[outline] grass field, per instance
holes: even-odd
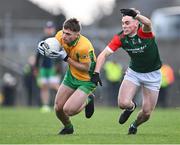
[[[172,109],[156,109],[152,116],[151,120],[138,128],[138,135],[127,135],[127,131],[130,123],[132,122],[136,115],[138,108],[132,115],[125,125],[118,125],[118,119],[120,112],[118,108],[96,108],[95,113],[91,119],[86,119],[83,112],[71,118],[76,132],[72,135],[61,136],[57,135],[58,131],[62,126],[58,121],[55,116],[54,112],[45,114],[41,113],[38,108],[4,108],[0,107],[0,144],[64,144],[127,144],[180,144],[180,108]]]

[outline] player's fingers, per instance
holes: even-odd
[[[45,55],[44,50],[38,49],[38,50],[41,55]]]
[[[49,46],[45,41],[42,45],[43,48],[45,49],[49,49]]]
[[[57,54],[51,53],[50,52],[49,57],[54,58],[56,58],[60,56]]]
[[[125,9],[120,9],[120,12],[123,13],[127,10]]]

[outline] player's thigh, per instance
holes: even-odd
[[[60,79],[59,76],[51,76],[49,80],[50,89],[51,88],[56,90],[60,89],[59,88]]]
[[[149,88],[144,87],[142,88],[143,98],[142,107],[143,111],[150,114],[154,109],[157,103],[159,93],[158,89],[157,91],[149,89]]]
[[[56,95],[55,100],[55,107],[58,107],[54,109],[60,108],[58,109],[62,109],[64,105],[68,99],[74,92],[75,90],[63,84],[61,84]]]
[[[118,98],[118,102],[119,106],[121,104],[126,104],[130,103],[135,95],[136,92],[138,87],[136,84],[129,80],[124,79],[122,82],[121,86],[120,86]]]
[[[77,89],[70,97],[67,101],[64,106],[64,109],[67,110],[74,112],[78,111],[82,106],[85,102],[87,97],[88,97],[88,94],[83,91],[79,89]]]

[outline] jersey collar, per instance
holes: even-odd
[[[68,44],[68,46],[71,46],[69,47],[74,46],[78,43],[78,42],[80,38],[80,36],[77,36],[79,37],[75,39],[75,40]]]

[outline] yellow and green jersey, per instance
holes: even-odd
[[[68,45],[63,41],[62,36],[63,33],[62,30],[58,32],[57,33],[55,37],[60,43],[67,53],[70,58],[78,62],[83,63],[89,63],[89,65],[90,67],[88,72],[83,71],[79,70],[71,65],[69,65],[69,68],[72,74],[76,79],[84,81],[89,81],[90,79],[90,77],[93,72],[95,67],[96,57],[94,51],[94,49],[91,43],[87,38],[82,35],[80,35],[78,39],[73,42],[71,46]]]

